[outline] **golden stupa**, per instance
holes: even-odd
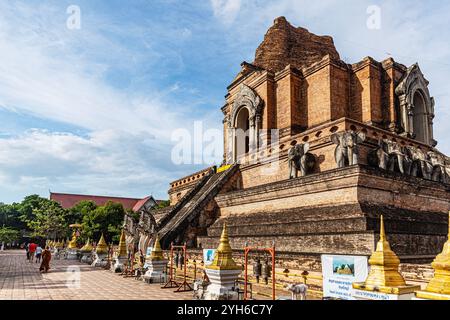
[[[104,238],[103,234],[102,232],[99,242],[97,244],[96,249],[96,253],[99,254],[104,254],[108,253],[108,250],[106,242]]]
[[[163,253],[162,249],[161,249],[159,236],[157,233],[155,241],[154,246],[150,255],[150,260],[154,260],[156,261],[160,260],[164,260]]]
[[[77,238],[76,233],[77,232],[73,231],[72,236],[72,238],[70,242],[69,243],[67,248],[70,249],[77,249]]]
[[[387,240],[385,232],[383,215],[381,215],[380,226],[380,239],[377,244],[376,249],[369,259],[370,271],[365,283],[353,283],[353,288],[368,291],[375,291],[390,294],[395,294],[399,295],[413,292],[421,286],[413,286],[407,285],[404,279],[398,270],[400,262],[400,260],[396,254],[391,250],[389,242]]]
[[[64,244],[62,240],[60,241],[58,241],[55,243],[55,247],[59,249],[60,249],[64,248]]]
[[[450,300],[450,212],[449,217],[448,237],[447,241],[444,245],[442,252],[436,257],[431,266],[433,267],[434,271],[434,276],[429,283],[424,291],[419,291],[415,293],[418,298],[436,300]]]
[[[127,248],[125,236],[125,232],[123,228],[121,234],[121,235],[119,243],[119,248],[117,257],[127,257]]]
[[[93,246],[90,243],[90,239],[88,238],[85,244],[80,250],[80,252],[82,252],[87,253],[92,251],[93,250]]]
[[[208,269],[221,270],[237,270],[242,268],[236,264],[232,257],[232,249],[229,243],[228,231],[225,222],[223,228],[220,240],[220,243],[215,253],[214,259],[211,265],[204,267]]]

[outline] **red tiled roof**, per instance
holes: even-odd
[[[89,201],[93,201],[96,205],[100,206],[104,205],[109,201],[121,203],[125,209],[133,209],[133,211],[138,211],[145,203],[151,196],[149,196],[143,199],[135,198],[114,197],[106,196],[84,195],[75,194],[55,193],[50,192],[50,199],[59,203],[62,207],[67,209],[72,207],[79,202],[85,200]]]
[[[140,210],[144,204],[152,197],[150,196],[149,196],[145,198],[140,200],[133,206],[132,210],[136,212]]]

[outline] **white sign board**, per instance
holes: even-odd
[[[203,257],[204,265],[206,266],[211,265],[214,259],[214,257],[216,249],[203,249]]]
[[[146,257],[145,262],[143,268],[148,268],[149,266],[148,262],[147,262],[148,260],[146,259],[150,258],[152,251],[153,248],[151,247],[147,247],[146,250]]]
[[[403,295],[389,294],[369,291],[359,290],[355,289],[353,292],[353,296],[359,300],[411,300],[415,297],[415,293],[401,294]]]
[[[353,256],[331,255],[322,255],[321,259],[322,263],[323,287],[323,296],[325,297],[338,298],[346,300],[356,300],[352,295],[353,291],[352,284],[354,282],[364,282],[368,275],[368,258],[365,256]]]

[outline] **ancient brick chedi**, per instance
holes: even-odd
[[[160,234],[162,247],[167,248],[171,242],[186,242],[192,247],[216,248],[224,222],[228,225],[231,247],[237,251],[245,244],[270,246],[274,239],[278,253],[294,257],[307,257],[318,260],[323,253],[372,255],[379,237],[379,220],[382,213],[390,244],[402,261],[431,261],[441,250],[447,234],[447,213],[450,207],[449,158],[439,151],[433,136],[434,102],[428,89],[428,84],[418,64],[407,67],[390,58],[380,62],[368,57],[355,64],[347,64],[341,60],[331,37],[314,35],[305,29],[292,26],[283,16],[275,20],[258,49],[253,63],[242,62],[241,70],[228,87],[223,111],[224,148],[223,165],[219,168],[208,168],[171,183],[169,191],[171,206],[162,210],[150,210],[143,219],[151,223],[144,228],[150,235]],[[142,249],[149,243],[140,243]]]

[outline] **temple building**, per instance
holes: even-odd
[[[172,182],[169,189],[170,207],[150,211],[146,221],[142,221],[140,232],[146,234],[139,246],[144,250],[158,232],[163,249],[167,249],[171,242],[185,243],[194,248],[216,248],[225,222],[228,227],[229,241],[234,251],[247,245],[270,246],[274,240],[278,252],[293,257],[320,260],[320,254],[371,255],[379,239],[380,215],[384,216],[391,246],[402,261],[429,262],[441,251],[447,235],[447,214],[450,208],[450,159],[438,150],[433,134],[434,100],[429,91],[427,81],[418,64],[408,67],[389,58],[380,62],[368,57],[352,65],[342,61],[331,37],[314,35],[304,28],[292,26],[283,16],[276,19],[256,51],[254,63],[242,62],[240,71],[227,88],[223,113],[224,152],[222,166],[209,168]]]
[[[50,192],[50,199],[60,204],[65,209],[71,208],[81,201],[90,201],[94,202],[98,206],[103,206],[108,202],[112,202],[119,203],[123,205],[124,209],[128,209],[135,212],[139,212],[143,210],[149,210],[159,203],[161,200],[155,200],[151,195],[144,198],[136,198],[114,197],[109,196],[87,195],[78,194],[58,193]]]

